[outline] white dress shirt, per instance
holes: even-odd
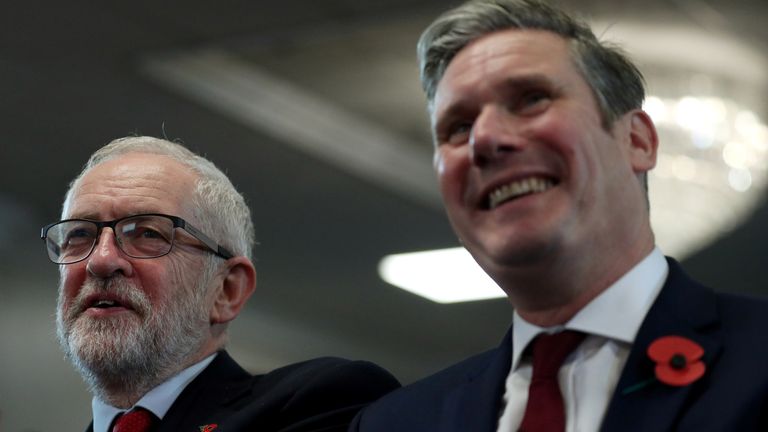
[[[200,373],[207,367],[217,354],[214,353],[201,361],[185,369],[178,374],[153,389],[143,396],[132,408],[141,407],[150,411],[160,419],[162,419],[185,387]],[[93,425],[93,432],[109,432],[108,429],[115,417],[127,411],[129,411],[113,407],[94,397],[92,401]]]
[[[594,299],[563,326],[551,328],[542,328],[526,322],[515,312],[513,316],[512,345],[512,364],[506,383],[502,410],[498,428],[498,432],[513,432],[518,430],[523,417],[528,397],[528,389],[532,373],[532,364],[529,355],[523,356],[526,347],[541,332],[553,333],[567,328],[587,333],[587,337],[565,361],[559,372],[558,379],[563,397],[566,414],[566,432],[593,432],[598,431],[637,333],[646,315],[661,289],[668,274],[668,264],[660,250],[656,247],[651,253],[616,282]]]

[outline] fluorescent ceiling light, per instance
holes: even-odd
[[[477,264],[468,252],[463,248],[451,248],[437,250],[389,255],[380,260],[379,273],[382,278],[389,283],[405,290],[439,303],[452,303],[506,297],[505,293],[497,285]]]

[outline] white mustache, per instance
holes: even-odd
[[[117,277],[106,279],[86,279],[77,295],[73,300],[68,316],[69,321],[74,319],[83,312],[90,307],[89,300],[93,295],[108,295],[114,298],[122,304],[132,309],[141,316],[146,316],[151,309],[151,304],[147,295],[130,282],[123,278]]]

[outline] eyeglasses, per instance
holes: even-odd
[[[42,227],[41,237],[45,243],[48,255],[51,261],[57,264],[72,264],[86,259],[93,251],[103,228],[107,227],[113,229],[120,251],[133,258],[157,258],[168,254],[173,249],[175,228],[182,228],[201,242],[216,255],[228,260],[234,256],[231,252],[214,241],[180,217],[161,214],[140,214],[108,221],[97,221],[82,219],[67,219]]]

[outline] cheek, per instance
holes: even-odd
[[[442,149],[436,154],[434,163],[440,188],[444,199],[447,201],[452,201],[456,198],[460,198],[462,194],[462,190],[465,186],[467,176],[468,164],[468,158],[465,148],[451,148],[449,149]]]
[[[160,263],[163,258],[155,259],[137,260],[133,263],[134,271],[131,281],[134,287],[142,292],[147,297],[153,308],[163,308],[168,302],[168,298],[172,297],[174,288],[178,283],[175,278],[175,272],[170,265]]]
[[[565,122],[559,119],[548,122],[541,130],[537,137],[546,145],[553,155],[550,161],[555,169],[562,173],[564,179],[570,182],[578,182],[585,181],[585,177],[590,177],[600,174],[596,171],[600,168],[599,157],[599,147],[604,139],[601,134],[585,132],[584,127],[575,122]]]
[[[171,302],[177,296],[189,296],[192,291],[197,289],[203,274],[204,260],[170,259],[166,265],[155,268],[153,281],[145,281],[144,286],[149,290],[155,287],[154,292],[148,292],[149,295],[163,303]]]
[[[60,288],[62,295],[66,298],[73,298],[77,295],[85,280],[86,276],[86,268],[84,262],[73,264],[72,265],[62,266],[60,273],[60,279],[61,281]]]

